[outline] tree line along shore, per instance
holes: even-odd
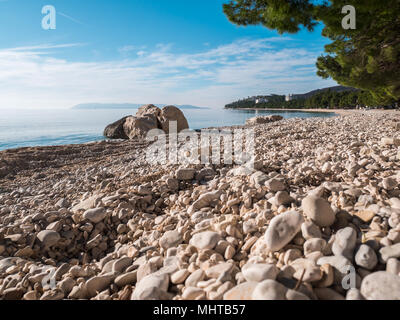
[[[287,101],[284,95],[274,95],[259,97],[262,102],[256,103],[255,99],[246,99],[233,102],[225,106],[226,109],[245,109],[249,108],[266,109],[280,108],[287,109],[319,109],[323,108],[328,109],[346,109],[369,108],[374,108],[397,109],[400,105],[394,101],[394,103],[382,104],[375,99],[370,92],[366,91],[358,90],[345,91],[337,92],[329,89],[324,91],[319,92],[307,97],[301,97]]]

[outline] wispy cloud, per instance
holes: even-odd
[[[283,38],[243,39],[216,47],[207,47],[201,52],[187,54],[175,52],[172,44],[161,44],[152,50],[127,46],[119,49],[120,54],[134,53],[120,60],[97,62],[79,62],[56,58],[54,51],[81,44],[48,45],[5,49],[0,50],[0,107],[68,107],[78,103],[97,102],[128,102],[190,104],[209,106],[221,106],[235,99],[250,95],[275,93],[302,92],[334,84],[332,81],[324,81],[315,76],[315,59],[321,53],[311,49],[300,49],[287,46],[293,40]]]
[[[85,24],[80,21],[66,14],[61,12],[57,12],[57,14],[68,19],[69,20],[75,23],[82,25],[83,25]]]
[[[126,45],[119,48],[118,47],[118,51],[123,57],[127,57],[128,56],[132,53],[136,52],[136,54],[141,55],[142,55],[146,52],[143,50],[147,47],[143,46]]]

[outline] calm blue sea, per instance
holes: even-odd
[[[55,110],[16,110],[0,109],[0,150],[22,147],[33,146],[42,146],[72,144],[77,144],[100,140],[104,139],[102,135],[104,128],[109,124],[127,115],[135,114],[137,110],[120,109],[116,110],[75,110],[71,109]],[[282,111],[262,111],[240,110],[210,109],[185,109],[183,111],[188,120],[191,129],[199,129],[208,127],[238,125],[244,124],[247,119],[257,115],[262,115],[279,114],[286,118],[290,118],[299,117],[303,118],[316,117],[331,117],[336,114],[330,113],[317,113]]]

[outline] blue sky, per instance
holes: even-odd
[[[239,27],[230,23],[222,12],[222,5],[226,0],[206,0],[202,1],[186,0],[93,0],[89,1],[65,0],[0,0],[0,107],[31,108],[67,108],[80,103],[100,102],[109,103],[146,103],[189,104],[213,107],[220,107],[229,102],[249,95],[299,93],[336,84],[333,80],[322,80],[315,75],[315,60],[323,51],[323,46],[328,42],[320,34],[320,27],[313,33],[304,32],[294,35],[279,35],[275,32],[261,27]],[[53,5],[57,11],[56,30],[43,30],[41,24],[43,16],[42,7],[46,5]]]

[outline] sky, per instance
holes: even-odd
[[[303,30],[297,34],[280,34],[260,26],[240,27],[229,22],[222,10],[222,4],[228,0],[89,0],[0,0],[0,108],[69,108],[82,103],[120,103],[187,104],[217,108],[241,98],[256,95],[303,93],[316,89],[337,85],[333,80],[323,80],[316,75],[315,59],[321,55],[328,40],[321,36],[321,26],[312,33]],[[42,7],[52,5],[56,11],[56,29],[42,29],[42,20],[47,15],[42,13]]]

